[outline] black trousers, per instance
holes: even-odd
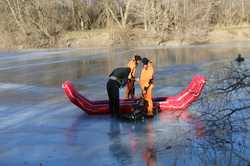
[[[118,82],[114,80],[110,79],[109,79],[106,86],[107,91],[109,99],[109,109],[111,113],[112,117],[114,115],[118,115],[119,111],[119,103],[120,105],[119,96],[119,88],[120,86]]]

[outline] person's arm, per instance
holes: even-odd
[[[145,87],[149,87],[150,84],[152,84],[154,71],[153,72],[153,68],[149,68],[151,69],[147,69],[149,70],[149,74],[148,79],[145,85]]]
[[[129,68],[125,68],[127,69],[124,69],[123,73],[120,78],[121,86],[122,87],[123,87],[127,84],[129,77],[128,79],[130,72],[131,74],[131,69]]]
[[[153,82],[153,78],[154,72],[153,67],[151,67],[147,70],[149,70],[148,75],[149,73],[148,79],[145,84],[144,87],[143,92],[144,94],[148,92],[147,91],[150,86]]]
[[[135,79],[136,71],[137,64],[136,66],[135,62],[133,62],[132,71],[131,70],[132,79],[136,80]]]
[[[128,66],[131,70],[130,74],[129,74],[128,78],[132,80],[135,80],[136,66],[135,62],[133,60],[129,62],[128,65]]]
[[[121,82],[121,86],[122,88],[127,84],[128,80],[128,78],[125,78],[120,81]]]

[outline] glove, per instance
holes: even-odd
[[[153,79],[150,79],[149,82],[149,84],[152,84],[153,83]]]
[[[148,87],[144,87],[143,91],[143,95],[145,95],[147,93]]]
[[[123,88],[127,83],[128,80],[121,80],[120,82],[120,86]]]

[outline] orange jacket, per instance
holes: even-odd
[[[135,77],[137,64],[135,59],[134,58],[130,60],[128,64],[128,66],[131,70],[130,75],[129,73],[128,79],[136,78]]]
[[[141,72],[140,79],[140,86],[143,91],[145,87],[148,88],[150,84],[150,80],[153,80],[154,71],[153,66],[151,61],[148,65],[148,68],[146,69],[143,68]]]

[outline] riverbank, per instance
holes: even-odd
[[[120,47],[149,47],[156,47],[160,46],[162,47],[190,45],[195,45],[217,43],[223,43],[237,41],[250,41],[250,26],[242,26],[240,27],[235,27],[225,28],[219,27],[212,30],[208,32],[193,32],[182,34],[164,34],[148,33],[140,29],[135,29],[123,32],[119,29],[113,30],[101,29],[85,31],[78,31],[66,32],[62,33],[58,39],[54,47],[59,48],[97,48]],[[11,40],[8,34],[3,34],[3,36],[0,40],[0,50],[14,50],[34,48],[17,37],[15,41]],[[37,48],[44,48],[42,47],[34,47]]]
[[[86,31],[70,32],[64,34],[61,38],[59,44],[58,42],[58,47],[86,48],[93,47],[99,47],[122,46],[138,47],[149,46],[175,46],[190,45],[201,44],[218,43],[222,43],[236,41],[246,41],[250,40],[250,27],[243,27],[241,28],[233,27],[231,28],[218,28],[211,31],[198,34],[192,33],[187,33],[183,35],[179,35],[173,34],[168,36],[164,38],[158,34],[148,34],[141,30],[137,29],[128,32],[128,35],[123,38],[118,35],[114,38],[116,32],[111,32],[103,30]]]

